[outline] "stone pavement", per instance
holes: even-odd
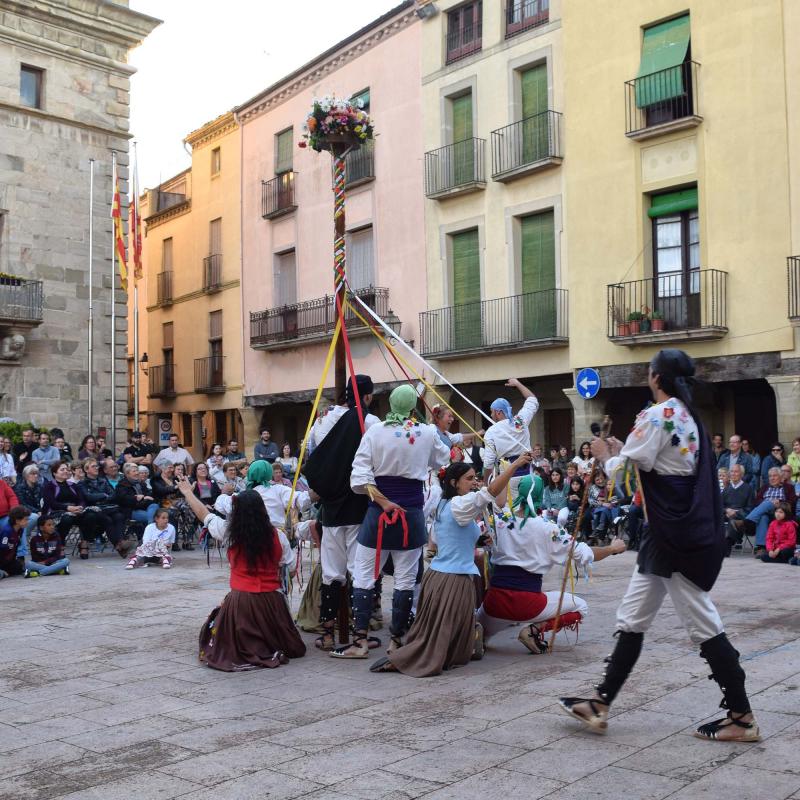
[[[588,692],[611,645],[615,609],[634,563],[633,553],[598,563],[592,583],[578,586],[592,608],[577,644],[562,638],[554,656],[527,656],[512,629],[498,638],[484,660],[436,678],[418,680],[397,675],[372,675],[364,662],[338,662],[315,651],[281,669],[222,675],[197,664],[197,632],[207,613],[227,592],[227,568],[197,552],[179,554],[171,573],[154,567],[126,573],[120,559],[107,553],[73,563],[73,576],[0,581],[0,798],[129,800],[291,798],[323,800],[517,798],[559,800],[591,798],[800,800],[800,568],[763,564],[741,554],[727,561],[714,593],[734,645],[743,653],[752,699],[766,740],[756,745],[728,745],[697,740],[690,736],[693,724],[716,715],[719,694],[667,603],[646,643],[640,664],[616,704],[608,734],[602,738],[582,731],[554,705],[558,694]]]

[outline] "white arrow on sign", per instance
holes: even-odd
[[[579,382],[579,386],[585,391],[588,391],[589,387],[598,385],[598,381],[591,380],[586,376]]]

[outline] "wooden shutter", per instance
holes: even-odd
[[[452,235],[452,283],[453,287],[452,332],[455,347],[466,348],[479,346],[481,342],[481,305],[479,235],[477,228]]]
[[[172,349],[174,346],[174,335],[173,322],[162,323],[162,349]]]
[[[522,126],[523,164],[531,163],[546,158],[549,154],[549,116],[545,113],[548,109],[547,74],[546,62],[523,71],[520,75],[520,79],[522,106]]]
[[[348,234],[346,246],[348,282],[354,290],[375,286],[373,228],[369,227]]]
[[[472,114],[472,95],[469,93],[464,95],[457,97],[452,100],[453,135],[453,142],[459,142],[473,137]]]
[[[281,254],[276,258],[274,281],[275,295],[275,305],[279,307],[296,303],[297,299],[296,276],[296,261],[295,251],[294,250]]]
[[[217,310],[209,313],[209,340],[222,339],[222,310]]]
[[[209,234],[209,254],[212,255],[220,254],[222,250],[221,223],[222,222],[221,217],[210,221]]]
[[[556,292],[550,290],[556,289],[555,274],[555,254],[554,215],[552,211],[524,217],[520,220],[521,246],[521,287],[522,291],[521,306],[524,339],[533,340],[554,336],[556,331]]]
[[[173,267],[173,240],[171,237],[163,240],[162,243],[162,271],[172,271]]]
[[[276,175],[291,171],[293,166],[293,129],[290,128],[276,135],[276,152],[275,171]]]
[[[475,160],[473,136],[472,111],[472,97],[471,93],[452,99],[453,132],[452,163],[453,185],[461,185],[472,182],[475,178]]]

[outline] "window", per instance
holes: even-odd
[[[276,308],[297,303],[296,268],[296,252],[292,250],[287,252],[279,254],[275,257],[274,274],[274,294]]]
[[[22,65],[20,73],[20,104],[33,108],[42,108],[42,92],[44,71],[34,67]]]
[[[452,172],[455,186],[469,183],[475,180],[475,149],[473,137],[473,104],[471,92],[450,99],[450,103],[452,122]]]
[[[700,249],[697,187],[692,188],[653,196],[648,214],[653,220],[654,309],[662,312],[670,327],[700,327]]]
[[[214,176],[219,174],[221,167],[221,147],[217,147],[211,150],[211,175]]]
[[[223,385],[223,352],[222,329],[222,310],[217,310],[209,313],[209,352],[210,360],[208,374],[208,386],[215,387],[219,387]]]
[[[162,323],[162,349],[172,351],[174,344],[174,331],[173,322]]]
[[[293,167],[293,129],[289,128],[275,136],[275,174],[278,175],[291,171]]]
[[[531,28],[546,24],[549,20],[549,0],[508,0],[506,8],[506,38]]]
[[[209,340],[218,340],[222,338],[222,310],[217,310],[209,313]]]
[[[452,334],[454,345],[465,349],[481,345],[481,301],[479,232],[476,228],[451,235],[451,262],[452,284]]]
[[[173,271],[173,240],[171,237],[163,240],[162,243],[162,272]]]
[[[189,413],[182,413],[181,418],[182,438],[181,443],[184,448],[191,448],[193,444],[192,415]]]
[[[373,230],[371,226],[348,233],[346,237],[347,271],[349,284],[353,290],[363,289],[375,285]]]
[[[370,106],[370,89],[367,88],[355,94],[351,97],[351,101],[356,107],[369,114]]]
[[[522,163],[532,163],[548,157],[550,150],[549,144],[550,132],[548,114],[548,89],[547,64],[544,62],[525,69],[519,73],[522,119]]]
[[[222,251],[221,228],[221,218],[218,218],[211,221],[209,225],[209,254],[214,255],[220,254]]]
[[[546,338],[554,336],[556,331],[556,292],[552,291],[556,288],[554,214],[552,210],[520,218],[520,281],[521,295],[520,308],[523,339],[527,341]]]
[[[482,0],[475,0],[447,13],[446,63],[450,63],[480,50],[482,45]]]

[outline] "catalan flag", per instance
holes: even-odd
[[[139,281],[142,277],[142,243],[141,220],[139,202],[138,167],[134,150],[134,161],[132,183],[132,192],[129,207],[129,243],[132,253],[134,281]]]
[[[113,223],[114,235],[114,246],[119,266],[120,280],[122,288],[127,292],[128,288],[128,273],[126,259],[126,251],[122,223],[119,180],[115,167],[113,170],[113,182],[114,190],[111,215]]]

